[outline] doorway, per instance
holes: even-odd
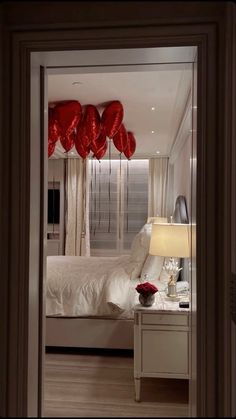
[[[172,153],[170,157],[168,205],[170,217],[173,211],[173,202],[178,194],[184,194],[187,199],[187,205],[192,229],[195,233],[196,223],[196,114],[197,109],[196,80],[196,48],[182,48],[156,48],[141,50],[128,50],[110,51],[95,51],[91,52],[92,59],[101,64],[97,66],[96,71],[100,70],[104,64],[104,58],[109,57],[106,72],[112,69],[113,73],[118,66],[122,66],[122,52],[124,55],[124,62],[122,70],[128,72],[139,69],[141,74],[147,72],[147,68],[153,72],[157,71],[157,66],[162,73],[166,71],[179,72],[186,72],[187,76],[187,84],[184,83],[185,79],[182,73],[177,83],[179,90],[177,91],[182,93],[180,97],[180,112],[176,106],[175,113],[175,120],[172,127],[172,141],[168,149]],[[67,64],[70,62],[60,52],[60,65],[49,66],[45,66],[49,79],[55,75],[60,75],[65,78],[72,74],[74,78],[79,76],[81,78],[86,71],[93,73],[94,69],[91,65],[90,51],[83,51],[81,61],[81,50],[78,57],[80,64],[79,68],[75,64],[75,52],[73,55],[73,60],[71,65]],[[191,348],[192,354],[189,368],[191,372],[190,401],[192,404],[191,414],[193,414],[196,397],[194,393],[196,386],[196,361],[195,357],[196,353],[196,335],[190,332],[190,336],[189,344]],[[184,269],[189,278],[190,288],[192,294],[191,301],[194,301],[194,312],[191,316],[191,328],[194,324],[196,317],[196,271],[195,258],[192,257],[191,264]],[[176,164],[178,155],[181,154],[183,148],[186,154],[182,154],[182,163],[187,162],[187,165],[183,164]],[[196,249],[196,236],[192,236],[192,246]],[[183,181],[184,167],[187,167],[188,174]],[[46,94],[44,100],[44,106],[47,105]],[[48,231],[44,223],[44,233]],[[49,88],[48,81],[44,84]],[[47,124],[47,116],[45,122],[45,127]],[[62,65],[64,59],[66,64]],[[83,59],[85,59],[85,63],[83,66]],[[56,153],[61,153],[59,149]],[[193,326],[192,331],[196,330]],[[49,53],[52,55],[58,53]],[[134,68],[131,70],[131,64]],[[45,180],[44,185],[48,182]]]
[[[37,266],[40,254],[37,229],[40,223],[38,209],[40,205],[38,180],[40,167],[39,160],[40,153],[39,120],[33,115],[32,131],[35,135],[30,135],[30,59],[32,51],[74,50],[104,48],[134,48],[160,46],[197,45],[199,53],[198,78],[198,137],[197,196],[204,199],[197,200],[197,229],[199,246],[197,250],[198,272],[198,307],[197,336],[198,356],[197,369],[198,415],[229,415],[231,398],[230,379],[230,362],[231,356],[229,327],[230,321],[228,283],[231,268],[228,258],[230,254],[231,198],[227,182],[230,178],[232,134],[235,126],[232,98],[228,93],[234,90],[234,60],[232,52],[234,45],[233,23],[235,18],[234,9],[231,3],[216,5],[200,5],[196,8],[190,3],[183,9],[181,4],[173,5],[173,9],[169,10],[169,5],[142,9],[142,3],[134,9],[116,5],[120,13],[115,17],[110,9],[108,26],[103,19],[104,11],[96,7],[94,2],[92,29],[90,22],[84,22],[85,8],[75,16],[72,11],[61,5],[61,10],[54,10],[53,17],[55,24],[45,23],[45,15],[35,13],[35,5],[26,7],[30,19],[23,21],[14,8],[15,26],[6,16],[6,48],[2,51],[7,64],[3,68],[5,79],[3,97],[6,104],[3,109],[4,137],[8,139],[2,161],[5,174],[3,188],[7,208],[3,217],[3,274],[4,282],[2,311],[3,315],[3,344],[1,351],[3,388],[5,392],[2,399],[3,415],[16,416],[37,416],[41,412],[38,390],[40,386],[38,379],[41,362],[38,352],[38,341],[41,337],[41,327],[38,320],[38,292],[42,277],[37,267],[29,272],[29,248]],[[39,90],[40,65],[47,65],[44,52],[34,66],[34,89]],[[39,200],[36,206],[29,206],[31,172],[35,180],[30,196]],[[32,149],[30,143],[39,139]],[[31,26],[29,22],[35,22],[35,17],[38,23]],[[14,142],[14,159],[11,153]],[[29,166],[32,158],[34,166]],[[34,214],[30,219],[31,208]],[[66,9],[66,16],[61,12]]]

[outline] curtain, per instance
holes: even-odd
[[[168,172],[168,166],[169,158],[153,158],[149,159],[149,174],[148,197],[148,216],[152,217],[156,216],[165,217],[167,216],[167,194]]]
[[[89,218],[89,180],[88,159],[83,160],[78,158],[74,159],[71,158],[67,160],[66,181],[66,227],[65,250],[65,255],[84,256],[90,256]]]

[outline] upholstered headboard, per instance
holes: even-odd
[[[183,195],[179,195],[176,199],[175,206],[172,218],[172,221],[175,223],[180,223],[185,224],[189,222],[188,213],[187,209],[186,200],[184,196]]]

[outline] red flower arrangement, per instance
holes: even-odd
[[[149,297],[147,296],[154,294],[158,291],[158,289],[155,285],[148,282],[147,282],[139,284],[135,289],[138,290],[136,291],[145,297]]]

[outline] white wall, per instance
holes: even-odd
[[[173,146],[171,152],[169,160],[169,165],[168,198],[168,204],[167,206],[168,216],[172,215],[174,208],[176,199],[178,195],[184,195],[186,199],[189,219],[191,219],[191,166],[192,144],[192,107],[191,92],[190,92],[180,126]]]
[[[60,254],[64,254],[65,222],[65,159],[49,159],[48,164],[48,182],[60,182],[60,224],[54,226],[54,231],[59,233],[59,239],[51,240],[47,240],[48,255]],[[52,231],[52,225],[48,224],[48,233]]]
[[[167,197],[167,216],[170,217],[173,213],[175,205],[176,199],[179,195],[183,195],[186,199],[189,222],[191,222],[192,218],[191,198],[192,178],[193,173],[191,172],[192,160],[192,94],[190,90],[186,104],[182,119],[171,152],[169,160],[168,188]],[[184,279],[190,281],[191,273],[188,259],[183,260],[183,270],[181,273]]]
[[[63,181],[64,183],[64,159],[49,159],[48,162],[48,181],[53,181],[53,177],[56,181]]]

